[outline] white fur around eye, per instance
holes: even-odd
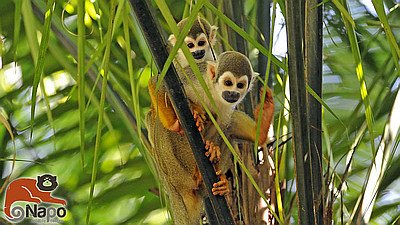
[[[244,84],[244,88],[242,89],[246,90],[248,87],[248,76],[246,75],[241,76],[238,80],[238,83],[242,83]]]
[[[236,79],[234,75],[229,71],[227,71],[225,72],[218,78],[218,82],[222,87],[226,86],[225,83],[226,80],[230,80],[232,82],[232,86],[226,88],[231,88],[235,86],[236,84]]]
[[[203,33],[201,34],[196,38],[196,40],[197,44],[199,41],[205,41],[207,45],[208,43],[207,38],[205,34]]]
[[[184,41],[186,44],[191,43],[196,43],[196,40],[190,37],[185,37]]]

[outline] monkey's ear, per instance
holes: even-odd
[[[209,41],[212,47],[216,42],[216,36],[218,28],[219,27],[213,26],[211,26],[209,37]]]
[[[216,66],[215,62],[209,61],[207,61],[207,73],[213,81],[215,79],[216,75]]]
[[[250,91],[253,87],[256,82],[258,77],[260,74],[257,72],[253,72],[253,74],[249,82],[249,86],[248,91]]]
[[[168,43],[170,43],[173,47],[175,45],[176,41],[176,37],[172,34],[171,34],[168,39]]]

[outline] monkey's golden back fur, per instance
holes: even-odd
[[[176,225],[187,225],[198,224],[200,217],[203,204],[202,202],[201,191],[192,176],[195,174],[196,164],[192,151],[186,137],[182,136],[175,132],[170,131],[164,127],[156,114],[156,110],[152,109],[146,116],[146,123],[148,131],[148,136],[152,145],[151,154],[155,163],[157,171],[161,180],[160,181],[162,186],[169,197],[172,215]]]

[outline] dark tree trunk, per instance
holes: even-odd
[[[290,93],[291,98],[290,102],[293,121],[293,142],[295,157],[296,180],[299,215],[299,224],[323,224],[322,191],[322,165],[321,122],[321,105],[311,95],[307,94],[307,84],[321,97],[322,81],[322,12],[321,7],[317,7],[318,0],[303,2],[286,0],[286,5],[288,44],[288,49]]]
[[[305,69],[306,83],[316,92],[319,97],[322,97],[322,5],[317,7],[317,5],[322,2],[319,0],[307,0],[305,8],[308,17],[305,17],[305,30],[304,34],[305,46]],[[322,141],[321,134],[322,130],[321,123],[321,105],[312,95],[308,94],[307,97],[307,107],[310,137],[310,150],[309,154],[311,158],[310,176],[312,174],[312,184],[315,219],[315,224],[323,224],[323,204],[322,181]]]

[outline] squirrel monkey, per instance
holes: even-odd
[[[187,36],[185,37],[184,42],[188,47],[198,66],[201,74],[205,74],[207,67],[207,61],[214,61],[214,56],[212,48],[216,41],[216,32],[218,28],[215,26],[211,26],[208,21],[202,18],[198,17],[191,27]],[[157,79],[156,77],[152,77],[149,82],[149,90],[152,102],[157,103],[158,111],[158,115],[164,127],[172,131],[178,132],[182,134],[182,130],[177,117],[164,87],[163,87],[155,94]],[[193,82],[195,87],[200,87],[200,84],[189,66],[188,62],[181,49],[179,49],[173,63],[183,84],[187,98],[191,101],[197,102],[199,104],[190,104],[193,112],[200,121],[202,116],[199,115],[205,112],[198,112],[200,109],[195,105],[200,105],[197,101],[198,98],[193,89],[188,83],[189,82],[185,75],[188,75],[190,80]],[[167,48],[171,49],[176,43],[176,38],[173,34],[169,36]],[[177,24],[179,30],[182,30],[187,22],[187,17]],[[203,89],[201,93],[203,100],[206,96],[206,95]]]
[[[146,117],[146,123],[148,127],[150,139],[153,147],[153,156],[160,176],[161,182],[169,196],[171,206],[171,210],[176,224],[197,224],[200,218],[203,205],[202,199],[205,194],[198,169],[187,139],[177,132],[174,132],[163,126],[161,119],[156,112],[153,105],[152,109]],[[237,52],[227,52],[222,54],[218,58],[217,63],[210,62],[198,64],[205,72],[205,80],[209,87],[213,98],[219,107],[220,116],[217,118],[217,122],[225,132],[227,132],[229,138],[234,138],[255,141],[256,125],[255,121],[242,112],[234,109],[237,104],[241,101],[249,90],[255,80],[255,75],[251,67],[249,60],[243,55]],[[219,161],[222,152],[223,156],[221,160],[218,164],[224,165],[229,163],[230,158],[229,153],[220,140],[219,136],[213,124],[207,123],[202,133],[208,144],[206,146],[209,150],[207,153],[212,161]],[[217,169],[221,169],[220,176],[221,181],[214,184],[213,193],[223,195],[228,191],[226,178],[224,180],[225,167],[216,165]],[[273,107],[272,110],[264,110],[263,117],[264,125],[266,120],[271,122],[273,113]],[[260,143],[265,142],[268,130],[261,133]],[[264,108],[270,106],[265,103]],[[270,124],[263,126],[268,128]],[[218,144],[212,147],[212,143]],[[221,153],[218,146],[221,146]]]
[[[256,138],[256,122],[245,113],[235,109],[252,87],[257,75],[253,70],[249,59],[241,53],[233,51],[227,51],[220,55],[216,63],[212,62],[208,63],[207,71],[208,79],[211,83],[209,86],[215,101],[219,107],[221,116],[217,118],[217,123],[230,141],[236,139],[246,140],[254,143]],[[228,186],[225,174],[229,167],[232,161],[230,152],[217,131],[214,125],[210,124],[205,129],[203,136],[205,140],[207,152],[205,153],[214,164],[221,181],[214,184],[212,190],[214,195],[225,195],[228,191]],[[270,124],[273,118],[274,106],[271,92],[268,88],[266,98],[264,103],[258,105],[254,111],[255,118],[258,118],[260,107],[264,107],[261,123],[261,131],[259,139],[260,146],[266,143]]]
[[[216,32],[218,28],[215,26],[210,25],[208,21],[202,18],[198,17],[193,24],[189,31],[188,35],[185,37],[184,42],[189,49],[197,64],[208,61],[213,61],[215,60],[213,51],[212,47],[216,42]],[[187,60],[181,49],[179,49],[175,58],[174,64],[180,64],[180,68],[185,68],[189,65]],[[176,39],[175,35],[171,34],[168,39],[169,47],[173,47],[176,43]],[[179,30],[183,29],[187,22],[187,17],[177,24]]]

